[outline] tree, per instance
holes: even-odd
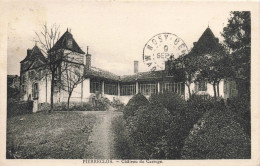
[[[182,55],[177,58],[173,60],[170,60],[170,65],[169,72],[174,75],[177,75],[183,79],[184,84],[188,87],[189,97],[191,97],[191,94],[190,85],[196,81],[196,76],[201,65],[201,57],[199,56],[193,56],[192,54],[188,54],[186,55]]]
[[[41,47],[41,50],[47,57],[48,62],[46,64],[46,79],[48,75],[51,75],[51,113],[53,110],[53,100],[55,81],[55,77],[57,77],[57,70],[60,66],[62,61],[62,57],[55,54],[50,55],[49,53],[48,55],[49,50],[52,48],[59,38],[60,37],[60,33],[59,26],[58,26],[55,24],[53,24],[49,29],[47,25],[48,24],[44,24],[40,33],[36,32],[35,31],[36,37],[36,41],[40,43]]]
[[[70,100],[72,93],[77,86],[84,81],[84,67],[81,63],[81,59],[77,59],[75,56],[73,57],[68,56],[62,58],[67,60],[63,60],[63,66],[62,64],[63,72],[61,73],[60,88],[68,92],[67,109],[68,110],[69,110],[70,102]]]
[[[232,11],[230,14],[230,18],[228,19],[228,23],[226,27],[224,27],[222,35],[224,38],[224,42],[227,48],[228,48],[231,55],[231,61],[230,65],[231,65],[236,74],[233,77],[237,82],[239,85],[239,90],[240,94],[241,94],[245,93],[250,94],[250,70],[251,42],[251,16],[250,11],[245,11],[241,12],[237,11]]]
[[[67,31],[60,39],[59,36],[59,26],[53,25],[52,27],[48,28],[46,24],[42,26],[43,28],[41,33],[36,33],[37,39],[41,44],[42,50],[47,56],[47,60],[46,67],[48,72],[46,72],[46,76],[51,75],[51,111],[53,111],[53,107],[54,89],[58,88],[59,91],[64,90],[68,92],[68,110],[69,108],[69,104],[70,98],[74,89],[84,80],[84,59],[82,55],[84,52],[79,48],[77,44],[74,45],[80,50],[75,53],[75,51],[69,50],[65,47],[61,46],[58,42],[65,41],[63,40],[69,38],[70,42],[73,39],[71,34]]]
[[[201,57],[200,61],[201,63],[198,76],[197,77],[197,81],[204,80],[211,84],[213,86],[214,94],[214,96],[215,100],[218,95],[219,97],[219,84],[222,79],[229,77],[233,75],[233,73],[229,64],[230,61],[226,51],[223,45],[219,44],[219,46],[213,51],[210,54],[202,56]]]

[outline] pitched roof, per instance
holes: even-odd
[[[60,38],[55,44],[48,52],[48,53],[59,50],[60,49],[64,49],[68,50],[82,54],[85,54],[78,45],[74,39],[72,34],[67,30]],[[72,42],[69,44],[67,43]]]
[[[90,69],[85,69],[85,76],[88,77],[94,77],[103,78],[116,81],[119,81],[120,77],[110,72],[103,70],[99,68],[93,67],[91,65]]]
[[[194,46],[191,51],[190,53],[193,54],[208,54],[212,52],[213,51],[218,48],[218,40],[214,35],[210,28],[208,27],[203,33],[199,39],[194,45]]]
[[[43,55],[38,46],[35,45],[31,50],[29,48],[27,51],[27,55],[24,60],[23,60],[19,63],[21,63],[21,70],[22,72],[27,70],[31,68],[31,67],[34,63],[34,62],[38,61],[38,66],[39,66],[46,63],[47,61],[46,57]],[[28,62],[29,63],[24,63],[24,62]]]
[[[162,78],[163,71],[158,71],[140,72],[133,75],[129,75],[119,76],[110,72],[103,70],[99,68],[94,67],[90,67],[90,69],[85,69],[85,76],[88,77],[94,77],[106,79],[114,81],[128,82],[143,81],[149,81],[154,80],[152,81],[161,80]]]
[[[123,82],[127,82],[142,81],[147,81],[154,80],[152,81],[161,80],[163,75],[163,70],[159,70],[161,71],[153,71],[143,72],[139,72],[133,75],[125,75],[121,77],[121,81]]]
[[[26,61],[33,61],[38,58],[44,62],[45,62],[47,61],[45,57],[42,53],[38,46],[36,44],[32,49],[28,49],[27,52],[27,56],[19,63],[22,63]]]

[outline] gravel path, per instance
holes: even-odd
[[[90,114],[94,114],[97,116],[97,120],[92,132],[89,138],[90,143],[87,147],[85,154],[86,158],[99,159],[110,159],[113,155],[113,145],[112,147],[113,142],[113,138],[111,128],[111,123],[114,118],[123,114],[120,112],[114,112],[114,110],[112,107],[107,111],[101,111],[85,112]]]

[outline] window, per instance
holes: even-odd
[[[22,77],[22,81],[20,82],[25,83],[26,81],[26,73],[23,73]]]
[[[183,86],[184,88],[183,83],[164,83],[164,91],[169,92],[174,92],[181,95],[183,94]]]
[[[117,95],[118,93],[118,89],[117,84],[105,84],[104,87],[104,93],[106,94],[113,95]]]
[[[32,97],[35,99],[39,98],[38,97],[38,83],[34,83],[33,85],[32,92]]]
[[[96,93],[96,91],[100,91],[100,82],[92,82],[91,80],[90,85],[90,93]]]
[[[121,96],[134,95],[136,94],[136,85],[134,84],[129,84],[127,85],[121,85],[120,89],[121,87],[120,94]]]
[[[21,91],[22,93],[26,93],[26,86],[25,85],[21,85]]]
[[[205,81],[202,81],[198,82],[198,91],[207,91],[207,82]]]
[[[144,95],[150,95],[156,93],[157,93],[157,84],[140,84],[139,87],[139,92],[143,94]]]
[[[67,47],[71,49],[73,47],[73,43],[72,39],[68,39],[67,42]]]

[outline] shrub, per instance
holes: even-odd
[[[113,158],[118,159],[132,159],[136,158],[135,151],[133,144],[130,139],[128,130],[126,128],[126,124],[122,116],[118,116],[120,117],[116,117],[112,122],[112,128],[114,140],[113,146],[114,148],[114,154]]]
[[[173,117],[167,109],[154,105],[139,107],[138,111],[136,114],[136,118],[134,122],[134,127],[129,131],[130,141],[135,150],[136,157],[139,159],[164,159],[171,158],[171,152],[170,139],[168,134],[171,129],[171,124],[173,120]]]
[[[146,98],[146,97],[139,93],[137,94],[131,98],[127,104],[124,109],[123,115],[125,119],[126,119],[131,116],[135,116],[137,111],[140,106],[145,106],[149,104],[149,102]]]
[[[213,98],[207,97],[205,99],[205,96],[197,95],[193,94],[187,101],[188,107],[191,113],[193,114],[192,119],[191,119],[193,124],[197,123],[197,122],[203,115],[206,111],[211,109],[214,108],[215,102]]]
[[[93,110],[93,109],[92,105],[88,102],[79,103],[75,102],[71,102],[70,104],[70,108],[69,111],[89,111]],[[67,102],[61,102],[59,103],[54,103],[53,108],[54,106],[54,111],[67,111]],[[50,109],[50,103],[46,103],[46,102],[44,103],[40,103],[39,106],[39,111],[46,112],[48,112]]]
[[[44,102],[45,103],[40,103],[38,107],[39,109],[39,111],[44,112],[48,112],[50,109],[50,103]]]
[[[66,111],[67,109],[67,102],[61,102],[59,103],[54,103],[53,105],[54,111]]]
[[[7,117],[11,117],[13,116],[25,114],[29,114],[33,112],[33,101],[22,102],[22,101],[9,100],[7,104]]]
[[[186,138],[184,146],[181,153],[183,159],[235,159],[250,158],[250,139],[244,132],[240,125],[235,121],[232,113],[226,109],[215,108],[210,110],[206,112],[200,120],[195,124],[188,137]]]
[[[92,111],[93,109],[92,105],[88,102],[84,102],[83,105],[83,110],[86,111]]]
[[[104,97],[102,97],[98,99],[95,107],[94,108],[95,110],[102,111],[108,110],[109,106],[110,106],[110,102],[108,98]]]
[[[118,111],[123,111],[124,107],[124,103],[123,103],[118,99],[113,99],[112,103],[111,101],[111,106],[115,108],[117,112]]]
[[[176,93],[170,92],[166,92],[162,93],[156,94],[151,95],[150,99],[149,99],[152,104],[153,104],[167,108],[168,112],[169,110],[171,114],[174,115],[178,112],[183,111],[185,108],[186,110],[187,105],[185,100],[181,98],[181,96]]]
[[[227,104],[230,110],[233,112],[235,120],[240,124],[248,136],[251,138],[251,115],[250,102],[250,98],[247,97],[249,96],[241,96],[243,97],[238,97],[229,99],[227,100]]]

